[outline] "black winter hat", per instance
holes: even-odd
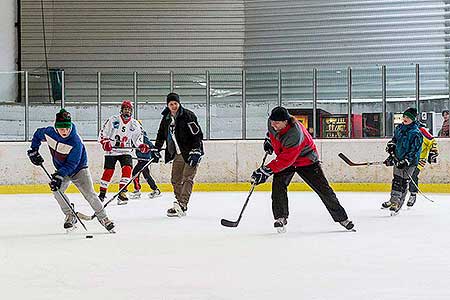
[[[71,117],[70,113],[63,108],[56,114],[55,127],[56,128],[71,128],[72,124],[71,121]]]
[[[403,114],[403,115],[408,117],[410,119],[414,121],[415,120],[416,120],[418,112],[417,111],[415,108],[409,108],[407,109],[406,109],[404,113]]]
[[[167,94],[166,100],[167,104],[172,101],[176,101],[176,102],[180,103],[179,95],[176,93],[172,93],[174,92]]]
[[[450,114],[449,110],[446,109],[442,111],[442,116],[444,117],[445,114]]]
[[[286,108],[279,106],[277,107],[275,107],[271,112],[269,119],[273,121],[284,121],[289,120],[291,116],[290,115]]]

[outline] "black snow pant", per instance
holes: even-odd
[[[142,172],[143,175],[152,190],[154,190],[158,189],[158,188],[154,180],[151,175],[148,167],[146,167]],[[133,177],[149,162],[145,160],[138,160],[138,162],[133,169],[132,174]],[[138,175],[134,180],[134,186],[135,190],[140,190],[141,188],[139,177]]]
[[[295,173],[296,173],[317,193],[335,222],[343,221],[348,219],[345,209],[340,204],[333,190],[330,186],[323,172],[319,162],[318,162],[308,166],[298,167],[292,166],[278,173],[274,174],[272,186],[272,205],[273,215],[275,219],[283,217],[287,219],[289,215],[287,189]]]
[[[412,179],[413,180],[409,182],[409,191],[411,194],[415,194],[418,193],[418,186],[419,178],[418,178],[420,171],[418,168],[416,168],[413,173],[411,177]]]

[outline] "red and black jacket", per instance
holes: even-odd
[[[305,127],[292,116],[286,127],[278,132],[274,130],[270,124],[270,119],[268,122],[268,135],[270,139],[276,155],[276,158],[271,161],[267,166],[275,173],[277,173],[291,166],[298,167],[311,165],[319,161],[317,149],[311,136]]]

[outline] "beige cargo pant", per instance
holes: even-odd
[[[185,162],[181,154],[176,154],[173,162],[171,176],[171,183],[173,187],[176,200],[186,209],[188,204],[193,187],[194,183],[194,178],[196,174],[198,166],[192,167]]]

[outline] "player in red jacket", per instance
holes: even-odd
[[[348,218],[344,208],[340,204],[333,190],[330,186],[323,172],[320,164],[317,150],[312,138],[305,127],[292,116],[288,112],[286,108],[282,107],[276,107],[272,111],[268,121],[268,138],[264,143],[264,150],[269,154],[276,153],[276,158],[266,165],[259,168],[252,173],[252,181],[257,185],[263,183],[272,175],[274,175],[272,186],[272,208],[275,221],[274,226],[278,232],[284,232],[287,224],[287,219],[289,215],[287,189],[295,173],[299,175],[319,196],[335,222],[338,222],[348,230],[353,230],[354,224]]]

